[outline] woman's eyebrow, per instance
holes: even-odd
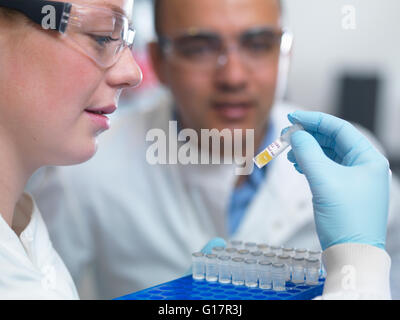
[[[127,12],[120,7],[116,5],[103,1],[96,1],[92,3],[95,4],[97,4],[108,8],[115,12],[116,12],[128,18],[129,23],[131,24],[131,22],[132,22],[127,13]]]

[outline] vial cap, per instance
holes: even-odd
[[[202,257],[205,255],[201,252],[196,252],[191,255],[194,257]]]
[[[237,246],[242,244],[244,242],[240,240],[232,240],[230,243],[233,245]]]
[[[223,251],[225,248],[221,246],[215,246],[217,247],[213,247],[212,250],[217,251]]]
[[[272,267],[277,269],[284,268],[284,264],[280,263],[275,263],[271,265],[273,266]]]
[[[263,260],[264,261],[260,261],[259,264],[264,266],[271,265],[273,264],[269,261]]]
[[[233,253],[237,252],[237,249],[235,248],[227,248],[226,247],[225,252],[229,253]]]
[[[298,261],[298,262],[306,260],[302,257],[293,257],[292,260],[294,261]]]
[[[208,254],[205,256],[209,259],[216,259],[217,257],[217,255],[215,254]]]
[[[218,257],[219,260],[225,261],[230,260],[231,257],[226,255]]]
[[[258,243],[257,248],[261,249],[265,249],[269,248],[269,245],[267,244],[259,244]]]
[[[240,262],[243,262],[245,260],[243,258],[239,257],[235,257],[231,260],[238,263]]]
[[[283,255],[279,255],[278,258],[278,259],[282,260],[286,260],[290,259],[290,256],[286,254],[281,254]]]
[[[300,249],[296,249],[295,252],[302,253],[308,252],[307,251],[307,249],[303,248],[298,248]]]
[[[246,249],[242,249],[237,251],[239,252],[237,253],[242,254],[248,254],[250,251]]]
[[[266,253],[265,252],[264,257],[271,258],[275,257],[277,255],[275,253],[269,252],[270,253]]]
[[[254,242],[246,242],[245,245],[247,247],[254,247],[258,245]]]
[[[257,256],[257,257],[262,255],[263,254],[262,251],[255,251],[250,254],[253,256]]]
[[[257,260],[253,259],[246,259],[245,262],[247,264],[256,264],[257,262]]]

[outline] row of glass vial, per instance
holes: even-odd
[[[304,248],[288,248],[281,246],[271,246],[267,244],[258,244],[254,242],[247,242],[243,243],[242,241],[234,240],[229,242],[228,247],[214,247],[211,252],[219,255],[221,254],[226,255],[239,254],[244,253],[248,255],[249,258],[252,253],[259,255],[269,253],[277,255],[275,256],[284,255],[288,255],[292,257],[314,258],[321,259],[321,251],[316,251],[308,250]]]
[[[262,289],[272,289],[276,291],[282,291],[286,289],[285,285],[287,280],[296,283],[305,283],[310,285],[314,285],[318,284],[320,273],[320,261],[315,258],[306,258],[308,259],[294,257],[291,266],[288,261],[278,262],[273,262],[266,260],[261,260],[257,261],[256,259],[239,257],[232,257],[225,255],[208,254],[207,256],[200,252],[192,254],[193,262],[192,268],[193,270],[193,277],[196,281],[205,279],[210,282],[214,282],[218,281],[222,284],[245,285],[248,287],[259,287]],[[288,259],[284,256],[283,259]]]

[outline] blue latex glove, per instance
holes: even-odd
[[[391,173],[387,159],[375,149],[371,143],[350,123],[330,115],[318,112],[311,112],[297,111],[287,116],[293,124],[299,123],[306,129],[294,133],[291,137],[292,150],[288,154],[289,161],[293,162],[297,170],[306,176],[313,196],[313,203],[316,228],[323,251],[333,245],[343,243],[360,243],[369,244],[384,249],[386,238]]]
[[[207,254],[211,254],[213,248],[219,246],[226,247],[226,242],[224,239],[220,238],[216,237],[218,238],[214,238],[207,243],[202,249],[201,252],[206,255]],[[192,274],[192,267],[190,267],[190,269],[183,275],[186,276]]]
[[[214,238],[208,242],[206,246],[205,245],[201,251],[201,252],[206,255],[207,254],[211,254],[213,248],[219,246],[226,247],[226,242],[224,239],[220,238],[216,237],[218,238]]]

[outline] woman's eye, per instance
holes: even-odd
[[[98,45],[103,47],[112,42],[118,41],[120,39],[115,39],[109,36],[102,36],[94,35],[90,35],[91,37]]]

